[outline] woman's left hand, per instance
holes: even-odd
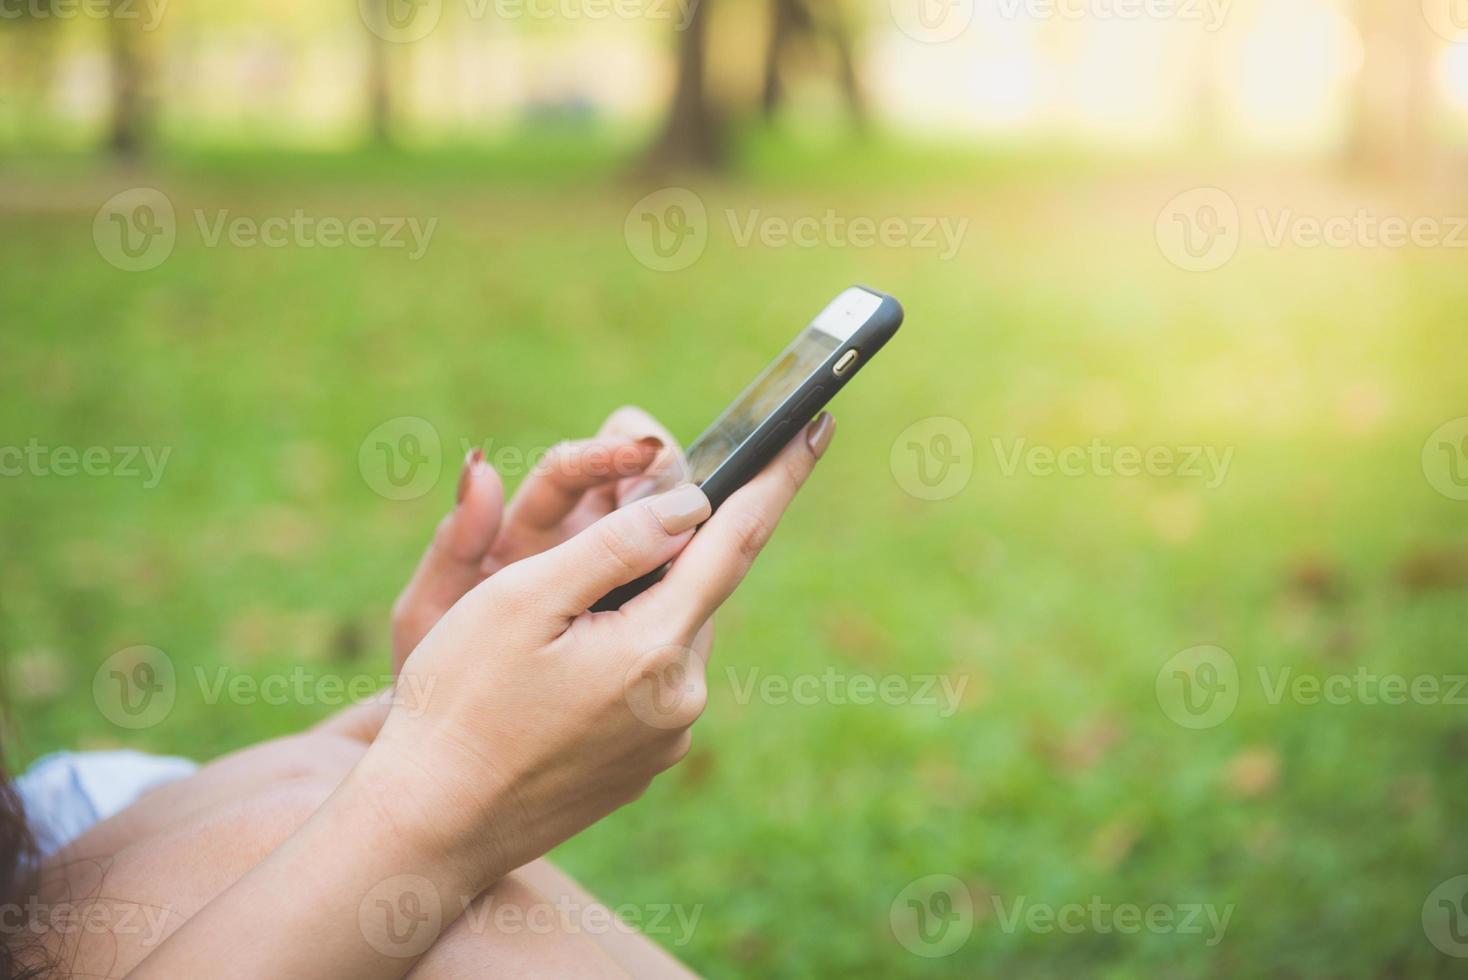
[[[477,448],[466,459],[455,506],[440,523],[419,566],[394,605],[392,615],[393,675],[436,622],[469,590],[507,565],[561,544],[619,506],[671,487],[684,477],[685,466],[680,448],[664,426],[645,411],[628,405],[610,414],[594,438],[559,444],[533,467],[507,506],[500,476]]]

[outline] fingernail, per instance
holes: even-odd
[[[686,483],[649,500],[648,506],[668,535],[678,535],[705,520],[711,511],[709,501],[701,489],[694,484]]]
[[[469,452],[466,456],[457,489],[456,504],[462,504],[468,490],[471,472],[474,466],[482,462],[484,458],[483,449],[476,447]]]
[[[648,452],[655,453],[661,450],[665,444],[658,436],[649,435],[636,440],[636,445]]]
[[[828,447],[834,432],[834,420],[830,413],[822,411],[810,425],[807,432],[807,441],[809,447],[816,458],[820,458]]]

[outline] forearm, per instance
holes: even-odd
[[[474,896],[488,884],[480,865],[456,852],[451,835],[436,836],[408,809],[383,804],[392,798],[391,776],[366,759],[296,832],[252,870],[198,912],[128,975],[142,980],[183,976],[240,977],[335,977],[386,980],[404,975],[443,929],[463,913],[464,896]]]

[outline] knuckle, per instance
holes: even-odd
[[[797,489],[803,485],[812,470],[815,459],[802,437],[799,448],[795,451],[784,455],[781,459],[781,468],[785,479],[792,487]]]
[[[541,475],[555,482],[575,473],[577,454],[577,448],[575,443],[568,441],[562,441],[553,446],[542,456],[538,468]]]
[[[702,716],[708,705],[708,690],[706,684],[701,677],[691,682],[685,693],[681,706],[686,728],[691,726]]]
[[[668,768],[674,767],[687,757],[692,747],[692,734],[691,729],[684,729],[674,738],[669,748],[669,755]]]
[[[761,514],[753,511],[736,511],[733,517],[733,533],[738,553],[742,559],[751,560],[758,555],[768,542],[773,532],[773,524]]]
[[[640,569],[639,550],[632,534],[615,521],[607,521],[602,524],[597,536],[597,545],[604,555],[619,571],[633,575]]]

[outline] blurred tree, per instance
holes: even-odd
[[[1433,102],[1433,88],[1429,71],[1431,47],[1430,32],[1418,4],[1391,0],[1354,0],[1354,18],[1362,43],[1362,64],[1356,80],[1346,152],[1347,164],[1357,171],[1385,174],[1419,169],[1429,164],[1434,147],[1429,131]]]
[[[662,131],[650,150],[645,161],[648,168],[656,171],[682,168],[717,169],[726,162],[728,145],[727,114],[720,110],[709,96],[706,75],[706,58],[709,10],[713,0],[698,0],[691,11],[685,27],[679,32],[676,75],[672,102]]]
[[[838,5],[829,5],[823,9],[824,16],[817,19],[807,0],[771,0],[771,28],[765,56],[761,102],[761,112],[767,121],[773,119],[785,98],[787,88],[784,77],[788,68],[786,63],[793,49],[804,46],[808,51],[828,47],[835,59],[836,80],[853,122],[864,130],[867,117],[865,102],[856,68],[850,31]]]
[[[371,142],[380,145],[390,145],[393,141],[393,121],[394,109],[392,96],[395,80],[393,53],[394,44],[385,39],[390,36],[389,6],[400,0],[377,0],[369,6],[376,21],[368,33],[369,47],[367,69],[368,124]]]
[[[768,0],[769,30],[762,54],[757,107],[744,103],[754,92],[731,99],[738,105],[724,105],[711,95],[708,82],[710,56],[719,50],[709,39],[709,0],[701,0],[692,12],[687,26],[680,32],[674,94],[664,126],[644,162],[654,171],[683,168],[718,169],[728,161],[730,121],[747,113],[771,121],[788,99],[790,76],[800,54],[805,69],[824,60],[817,71],[830,71],[851,118],[858,129],[864,129],[869,116],[857,66],[851,24],[838,2],[816,8],[807,0]]]
[[[151,107],[147,90],[148,78],[148,54],[142,18],[137,17],[136,0],[108,0],[108,16],[106,21],[110,76],[111,99],[106,146],[114,157],[125,160],[135,158],[143,152],[150,133]]]

